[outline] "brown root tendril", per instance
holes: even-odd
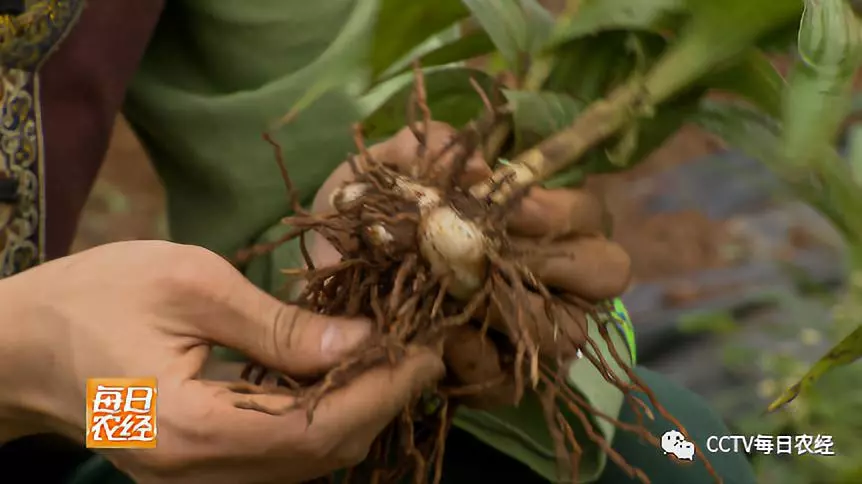
[[[528,194],[525,187],[501,203],[494,203],[490,195],[477,199],[453,183],[465,169],[468,155],[481,147],[506,115],[505,108],[496,108],[473,80],[488,113],[465,127],[442,151],[457,153],[450,176],[440,177],[433,171],[434,160],[425,145],[430,118],[421,70],[415,66],[416,86],[407,111],[409,126],[419,143],[415,170],[406,179],[439,192],[443,204],[454,206],[496,244],[487,248],[486,281],[466,300],[457,300],[447,293],[453,280],[437,274],[419,251],[421,208],[398,189],[396,172],[371,158],[364,145],[361,127],[353,127],[358,154],[349,159],[355,178],[350,184],[364,184],[360,203],[343,203],[333,212],[315,215],[302,208],[276,141],[267,134],[263,138],[273,146],[294,214],[283,221],[292,229],[276,243],[248,248],[236,256],[238,264],[299,237],[306,269],[285,271],[291,276],[306,283],[294,304],[320,314],[368,318],[375,323],[374,336],[362,350],[352,355],[315,382],[299,382],[251,363],[241,374],[242,381],[226,387],[237,394],[237,407],[273,414],[304,410],[311,425],[317,403],[328,393],[343,386],[365,370],[378,365],[396,364],[405,356],[407,345],[440,346],[451,326],[468,324],[489,333],[488,316],[495,309],[503,318],[510,343],[501,349],[501,361],[512,373],[518,400],[530,391],[540,401],[557,453],[560,477],[577,484],[579,464],[585,442],[579,442],[570,422],[576,422],[593,445],[598,446],[623,472],[645,484],[650,481],[643,471],[628,464],[595,427],[596,420],[608,421],[620,431],[633,433],[658,448],[660,440],[643,426],[643,416],[654,419],[651,409],[634,393],[645,393],[654,409],[687,436],[685,429],[665,410],[614,347],[607,326],[609,307],[591,304],[575,295],[556,295],[531,274],[523,260],[531,255],[509,241],[505,229],[505,215]],[[500,385],[500,380],[468,385],[447,381],[405,410],[374,443],[366,461],[347,471],[342,482],[396,483],[411,476],[415,483],[440,482],[446,437],[460,399]],[[532,327],[540,323],[530,310],[529,297],[543,297],[545,313],[556,337],[570,338],[583,354],[581,363],[595,366],[607,383],[619,388],[636,417],[636,423],[626,423],[599,411],[566,383],[567,376],[561,355],[541,353]],[[598,342],[582,333],[583,343],[578,345],[567,331],[558,331],[558,315],[570,315],[573,306],[590,315],[602,338]],[[307,231],[315,231],[331,243],[343,258],[331,267],[315,267],[304,242]],[[247,397],[257,393],[280,393],[295,396],[293,405],[283,408],[264,408]],[[721,481],[699,448],[696,453],[717,482]],[[267,374],[276,374],[275,388],[262,385]],[[505,188],[505,178],[492,186],[492,191]],[[381,243],[380,231],[390,237]],[[614,366],[602,355],[611,354]],[[418,110],[422,121],[413,119]]]

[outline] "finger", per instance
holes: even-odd
[[[335,391],[330,395],[322,399],[315,413],[316,431],[326,435],[356,435],[362,445],[370,445],[374,438],[423,390],[441,378],[446,370],[442,361],[431,349],[411,347],[408,351],[407,357],[395,367],[387,365],[372,369],[362,374],[345,387]]]
[[[344,162],[340,164],[329,176],[324,182],[318,190],[313,201],[312,208],[312,213],[318,213],[330,211],[334,209],[331,203],[330,196],[334,191],[340,188],[346,183],[356,179],[349,163]]]
[[[263,292],[248,281],[240,273],[234,271],[231,281],[219,280],[223,292],[220,297],[214,296],[215,301],[205,301],[196,317],[197,336],[237,350],[265,366],[293,375],[314,375],[325,371],[336,365],[347,355],[363,343],[370,334],[371,326],[367,320],[334,317],[316,314],[282,302]]]
[[[338,264],[342,259],[342,255],[335,246],[319,233],[315,232],[312,237],[309,249],[309,255],[316,268],[322,268]]]
[[[421,159],[418,155],[419,142],[409,128],[404,128],[394,136],[386,141],[370,147],[369,152],[374,159],[393,167],[401,173],[414,176]],[[426,143],[428,154],[432,159],[437,158],[431,176],[442,178],[451,176],[452,169],[457,159],[465,154],[460,146],[449,147],[450,143],[457,134],[457,130],[444,122],[431,121]],[[474,184],[487,178],[491,173],[491,169],[482,157],[481,152],[477,150],[469,156],[463,172],[458,181],[460,186],[465,189]]]
[[[294,409],[295,400],[291,397],[279,395],[243,395],[232,392],[224,386],[200,381],[165,382],[159,381],[159,403],[160,432],[158,452],[164,459],[156,465],[164,466],[158,474],[162,477],[170,477],[175,480],[161,479],[166,482],[213,483],[305,481],[341,467],[341,463],[327,454],[324,447],[309,436],[306,412],[302,408]],[[248,409],[250,401],[263,409],[290,409],[278,416]],[[144,464],[143,471],[153,474],[153,466]],[[132,459],[127,464],[139,465],[142,459]],[[244,466],[237,467],[237,462],[244,462]],[[118,458],[130,454],[117,454]]]
[[[247,354],[266,366],[277,369],[292,375],[304,375],[321,373],[337,365],[349,354],[358,348],[370,336],[371,326],[368,321],[320,315],[275,301],[283,307],[262,310],[248,317],[257,335],[249,333],[243,337],[237,336],[236,340],[240,345],[237,349],[249,351]]]
[[[539,237],[549,234],[561,236],[575,234],[598,234],[603,232],[605,223],[605,211],[599,198],[586,190],[574,190],[564,189],[548,190],[536,187],[532,189],[529,194],[512,213],[508,220],[508,228],[512,234],[526,236]]]
[[[184,388],[175,393],[160,387],[159,412],[163,415],[170,415],[172,422],[189,428],[172,429],[165,433],[165,443],[160,437],[160,447],[164,444],[171,447],[175,444],[179,447],[176,451],[181,452],[190,460],[233,461],[238,458],[257,459],[275,453],[281,453],[285,459],[302,452],[308,425],[306,411],[297,407],[295,397],[281,394],[244,394],[223,383],[191,380],[183,383]]]
[[[515,243],[527,253],[526,264],[533,274],[547,286],[577,295],[588,300],[595,301],[616,297],[622,294],[628,286],[631,276],[631,259],[621,245],[599,236],[595,237],[577,237],[569,240],[538,246],[533,239],[516,239]]]
[[[530,291],[523,298],[510,290],[504,294],[498,293],[489,309],[491,326],[507,335],[515,346],[519,341],[536,345],[541,353],[560,357],[566,359],[574,357],[586,338],[587,319],[585,313],[578,307],[555,300],[549,307],[546,303],[546,298]]]
[[[442,377],[445,368],[439,357],[429,349],[409,348],[407,357],[396,367],[383,366],[362,373],[342,388],[335,390],[323,398],[314,410],[312,423],[308,427],[305,409],[293,408],[296,402],[291,396],[256,394],[238,395],[227,392],[225,385],[220,383],[219,396],[221,403],[217,410],[221,416],[220,422],[241,427],[231,439],[246,448],[236,452],[243,455],[253,455],[248,449],[266,448],[269,454],[278,449],[293,450],[303,441],[319,454],[326,454],[340,466],[358,461],[385,427],[426,387]],[[236,403],[248,410],[239,414],[235,409]],[[267,415],[273,411],[281,411],[284,415]],[[248,442],[258,433],[258,442]],[[282,428],[284,432],[272,432],[272,428]],[[301,427],[302,434],[295,432]]]
[[[444,347],[444,359],[449,373],[459,382],[460,386],[453,389],[453,396],[471,408],[486,409],[512,404],[516,396],[514,378],[503,367],[497,347],[490,339],[479,330],[467,325],[452,328],[448,331]]]

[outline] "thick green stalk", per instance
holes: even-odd
[[[642,91],[639,84],[629,83],[617,89],[606,98],[595,101],[566,129],[546,139],[536,146],[522,153],[511,163],[499,166],[489,179],[478,184],[471,188],[471,193],[477,197],[483,197],[494,191],[493,200],[500,204],[519,188],[540,181],[546,180],[578,159],[590,149],[622,128],[629,119],[631,111]]]
[[[658,104],[677,94],[711,71],[740,55],[761,37],[799,16],[802,8],[799,0],[690,0],[694,12],[691,20],[675,44],[644,77],[621,86],[606,97],[593,103],[567,128],[521,154],[510,164],[500,167],[491,179],[473,187],[472,192],[478,196],[486,195],[503,180],[509,178],[505,190],[496,191],[496,201],[500,202],[519,187],[545,179],[574,163],[589,150],[621,129],[640,109]]]

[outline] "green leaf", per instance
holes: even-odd
[[[849,150],[848,157],[850,164],[850,170],[854,181],[862,190],[862,124],[853,124],[848,130],[848,146]]]
[[[862,357],[862,325],[847,336],[811,367],[801,380],[786,390],[768,406],[768,411],[771,412],[787,404],[808,388],[826,373],[838,367],[850,364]]]
[[[785,84],[784,80],[767,57],[759,51],[752,49],[741,60],[730,67],[708,76],[699,83],[701,86],[739,95],[763,110],[767,114],[774,117],[780,117],[782,106],[782,95]]]
[[[481,98],[471,85],[470,78],[474,78],[483,89],[490,93],[494,88],[494,80],[486,74],[474,69],[458,67],[437,67],[424,70],[428,104],[435,120],[446,122],[454,126],[461,126],[478,116],[484,108]],[[414,88],[413,72],[409,72],[391,79],[381,84],[360,100],[361,108],[366,117],[363,124],[368,139],[380,139],[395,133],[407,124],[406,114],[407,106]]]
[[[702,102],[697,112],[690,119],[706,130],[720,137],[730,145],[735,147],[753,158],[779,169],[781,165],[775,165],[775,160],[778,154],[779,144],[780,128],[776,120],[751,107],[729,102],[721,102],[709,100]]]
[[[514,127],[517,152],[561,130],[573,122],[583,109],[585,104],[563,93],[547,92],[533,92],[509,90],[504,90],[503,92],[512,109],[512,114]]]
[[[660,36],[644,32],[636,33],[621,31],[608,31],[560,45],[555,50],[554,65],[544,85],[544,90],[567,93],[579,100],[587,102],[594,101],[629,79],[636,66],[636,56],[630,46],[634,38],[640,43],[646,55],[647,64],[651,64],[662,52],[667,42]]]
[[[550,44],[556,46],[580,38],[604,31],[615,30],[640,30],[658,32],[666,29],[678,23],[678,19],[685,14],[687,9],[686,0],[604,0],[598,1],[584,2],[574,15],[565,17],[558,22],[551,36]]]
[[[640,75],[659,59],[668,43],[662,36],[648,32],[608,31],[569,42],[557,48],[556,63],[546,82],[546,90],[564,92],[583,102],[593,102],[604,96],[607,92]],[[578,180],[586,173],[602,173],[619,171],[628,168],[630,164],[642,161],[685,123],[689,115],[696,110],[704,89],[694,88],[675,97],[664,104],[652,107],[655,113],[648,119],[637,113],[631,113],[642,117],[632,119],[633,124],[623,128],[622,132],[587,154],[585,161],[552,181],[555,186],[562,179]],[[632,46],[635,42],[639,45],[643,57],[640,62]]]
[[[495,47],[487,33],[481,30],[476,30],[458,38],[452,42],[446,43],[420,56],[419,60],[423,68],[433,67],[461,62],[493,52]],[[384,77],[390,78],[408,71],[410,66],[398,70],[393,74],[385,74]]]
[[[672,46],[652,70],[647,79],[647,90],[655,102],[659,102],[687,87],[724,64],[737,58],[765,37],[799,16],[801,7],[799,0],[687,0],[691,13],[691,18],[680,31]]]
[[[635,145],[626,154],[625,160],[613,160],[618,143],[626,143],[624,132],[608,141],[593,152],[584,166],[588,173],[609,173],[621,171],[630,168],[634,165],[643,161],[684,125],[697,110],[704,92],[702,89],[693,89],[657,107],[653,116],[649,118],[635,119],[635,127],[636,131]]]
[[[461,39],[461,25],[455,24],[430,37],[414,48],[393,64],[375,79],[378,83],[382,80],[390,78],[395,74],[403,72],[411,69],[414,62],[426,54],[446,45]]]
[[[763,52],[769,54],[788,54],[795,47],[797,40],[799,25],[798,19],[794,19],[781,26],[772,32],[764,36],[758,44],[759,49]]]
[[[554,22],[552,15],[535,0],[462,0],[490,38],[512,70],[520,74],[526,67],[527,58],[543,49]]]
[[[597,99],[628,76],[633,65],[632,59],[625,47],[626,34],[622,32],[606,32],[593,37],[572,41],[558,48],[554,57],[554,65],[545,83],[544,89],[552,91],[565,92],[582,101],[587,102]]]
[[[470,13],[459,0],[437,0],[430,2],[411,0],[381,0],[369,61],[373,76],[377,77],[418,46],[434,35],[453,25],[458,21],[467,17]]]
[[[421,60],[423,66],[429,66],[441,65],[471,59],[494,51],[495,47],[487,33],[480,30],[476,30],[465,35],[453,42],[440,47],[423,56]]]

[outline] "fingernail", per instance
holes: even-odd
[[[321,352],[323,355],[336,356],[340,356],[353,350],[369,336],[371,328],[370,324],[360,321],[332,321],[325,330],[321,338]]]

